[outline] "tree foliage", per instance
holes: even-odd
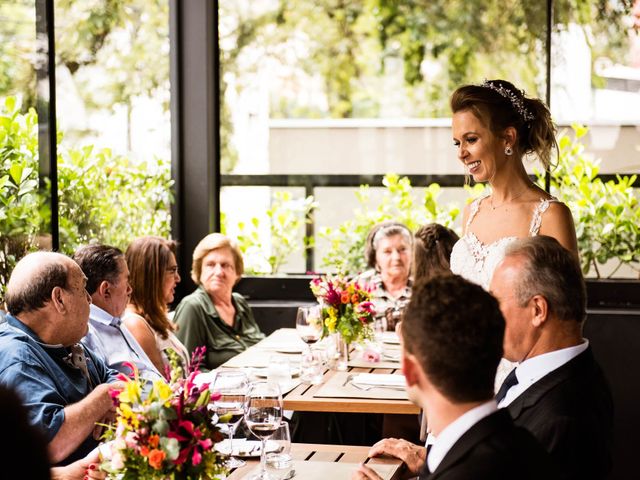
[[[542,96],[545,84],[546,2],[521,0],[446,0],[280,0],[259,5],[249,2],[220,2],[221,42],[222,98],[236,97],[253,77],[274,84],[270,115],[274,118],[317,118],[378,117],[388,103],[404,116],[430,117],[449,116],[448,94],[459,85],[488,78],[507,78],[531,94]],[[604,55],[618,60],[628,42],[628,27],[622,19],[631,12],[633,0],[555,0],[553,31],[563,30],[570,24],[578,24],[588,31],[587,39],[606,38],[605,42],[593,42],[594,56]],[[223,171],[230,171],[236,156],[232,148],[233,126],[227,104],[223,101],[222,122],[223,150]],[[401,61],[402,83],[390,81],[386,74]],[[277,65],[277,78],[268,78],[268,71]],[[318,88],[307,86],[321,84],[322,99],[317,98]]]
[[[58,136],[58,178],[60,237],[61,251],[71,254],[79,245],[97,241],[125,248],[134,237],[151,234],[165,236],[170,234],[170,205],[173,200],[169,161],[160,159],[147,163],[132,163],[126,157],[114,156],[109,149],[98,150],[91,146],[80,148],[65,148],[61,143],[63,135]],[[16,261],[29,251],[35,249],[42,243],[46,247],[51,215],[49,200],[51,195],[50,181],[46,177],[41,188],[39,179],[38,130],[37,116],[33,108],[22,114],[20,103],[10,96],[0,104],[0,298]]]

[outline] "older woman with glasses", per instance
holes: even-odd
[[[191,277],[198,286],[194,292],[183,299],[177,307],[174,319],[179,328],[178,335],[189,351],[193,351],[196,347],[205,346],[206,350],[203,367],[207,369],[214,369],[242,351],[264,338],[264,334],[260,331],[247,302],[241,294],[231,292],[233,288],[240,279],[244,269],[242,255],[235,243],[227,237],[219,233],[211,233],[201,240],[194,250]]]
[[[189,362],[189,354],[184,346],[173,333],[175,328],[168,317],[168,306],[174,299],[175,287],[181,281],[175,255],[177,242],[154,236],[146,236],[135,239],[128,247],[125,255],[129,271],[129,282],[132,288],[131,297],[122,320],[159,371],[165,372],[170,360],[167,350],[172,350],[177,354],[185,368]]]
[[[359,280],[364,282],[370,287],[377,318],[386,319],[387,329],[392,330],[400,317],[400,313],[410,299],[412,282],[410,277],[412,252],[412,243],[413,235],[407,226],[399,222],[387,221],[375,225],[370,231],[366,240],[365,258],[370,269],[359,276]]]

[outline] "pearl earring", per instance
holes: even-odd
[[[513,154],[513,150],[511,146],[506,146],[504,152],[505,154],[509,156]]]

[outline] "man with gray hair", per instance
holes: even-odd
[[[612,418],[613,405],[610,390],[602,372],[595,360],[588,341],[582,337],[582,328],[586,313],[586,289],[578,261],[552,237],[538,236],[518,240],[508,247],[505,257],[494,272],[490,288],[491,292],[498,300],[506,322],[504,345],[504,358],[519,364],[505,380],[496,397],[499,407],[508,409],[516,424],[529,430],[551,455],[563,479],[605,479],[611,470]]]
[[[497,406],[508,410],[516,425],[527,429],[550,454],[560,478],[567,480],[605,479],[610,471],[613,428],[613,402],[608,384],[595,360],[587,340],[582,337],[582,327],[586,314],[586,290],[578,260],[556,240],[546,235],[516,240],[510,244],[502,261],[494,271],[489,291],[498,299],[505,322],[504,343],[504,358],[520,364],[508,376],[496,395]],[[383,439],[371,448],[368,456],[391,455],[403,460],[411,473],[417,474],[424,465],[427,450],[404,440]]]
[[[123,252],[117,248],[105,245],[94,244],[81,247],[74,253],[73,258],[87,277],[87,290],[91,298],[89,321],[89,330],[82,343],[112,368],[126,374],[132,374],[128,364],[135,365],[141,378],[151,381],[165,379],[153,364],[135,338],[121,321],[121,317],[125,310],[131,293],[129,282],[129,271]]]
[[[67,464],[84,456],[98,445],[96,424],[112,415],[113,405],[110,390],[123,388],[116,380],[118,372],[110,369],[100,360],[78,343],[87,332],[90,298],[85,288],[86,277],[76,263],[64,255],[50,252],[36,252],[26,256],[17,263],[9,280],[5,299],[8,311],[7,320],[0,325],[0,384],[11,387],[17,392],[27,409],[30,422],[40,428],[48,440],[49,457],[53,463]]]

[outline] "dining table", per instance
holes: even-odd
[[[383,351],[378,361],[369,361],[357,348],[353,350],[345,371],[338,371],[325,366],[321,382],[316,385],[302,382],[298,374],[300,362],[303,350],[308,347],[293,328],[283,328],[275,331],[260,342],[224,363],[221,368],[243,369],[248,372],[252,379],[267,378],[274,362],[279,361],[283,358],[289,361],[293,375],[281,383],[285,410],[308,412],[403,414],[414,415],[419,413],[419,408],[409,401],[404,385],[404,378],[401,371],[399,342],[393,340],[394,332],[388,332],[387,343],[382,343]]]
[[[291,479],[318,480],[332,479],[336,480],[349,479],[359,463],[364,463],[374,470],[385,480],[397,480],[403,477],[405,466],[399,459],[391,457],[368,458],[369,447],[361,446],[330,445],[318,444],[292,443],[290,454],[293,460],[293,476],[287,476]],[[255,472],[259,465],[259,457],[246,458],[246,465],[233,471],[227,478],[231,480],[240,480]]]

